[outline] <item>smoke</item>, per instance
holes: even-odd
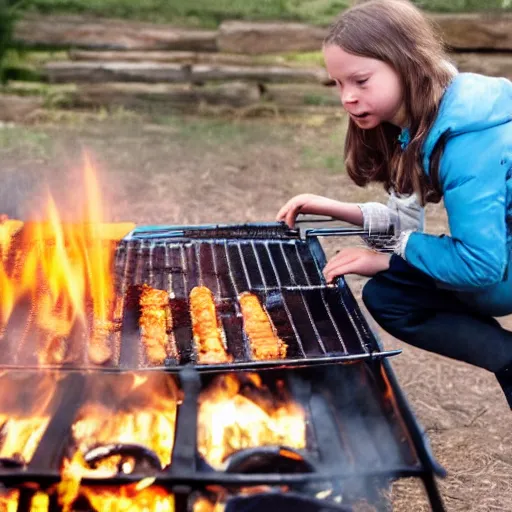
[[[74,222],[84,221],[86,217],[87,205],[94,201],[101,200],[102,220],[109,221],[109,211],[108,206],[112,201],[109,194],[113,187],[101,173],[98,169],[99,165],[92,159],[92,163],[99,182],[99,197],[88,197],[84,177],[84,158],[85,152],[77,152],[75,156],[75,162],[66,161],[54,162],[44,165],[36,165],[32,168],[13,166],[3,170],[0,188],[0,213],[5,214],[10,218],[16,218],[24,221],[39,220],[47,220],[47,210],[49,198],[53,199],[63,221]]]

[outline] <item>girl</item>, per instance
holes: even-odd
[[[438,38],[422,13],[406,0],[370,0],[347,11],[330,27],[323,49],[327,70],[337,86],[342,104],[350,118],[345,146],[346,167],[350,177],[361,187],[373,181],[381,182],[393,194],[387,207],[373,203],[357,205],[306,194],[292,198],[279,212],[277,218],[292,226],[298,212],[327,215],[380,231],[393,227],[398,235],[392,256],[362,248],[346,248],[330,260],[323,271],[326,279],[331,282],[336,276],[353,273],[371,277],[363,291],[363,300],[375,320],[392,335],[415,346],[476,365],[495,373],[512,408],[512,332],[503,329],[494,317],[512,313],[512,267],[510,263],[512,248],[512,83],[505,79],[471,74],[457,74],[448,62]],[[448,214],[451,235],[435,236],[421,233],[421,208],[428,202],[437,202],[442,198]]]

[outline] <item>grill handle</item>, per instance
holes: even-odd
[[[370,231],[361,227],[333,226],[335,227],[307,228],[301,228],[301,232],[306,238],[310,237],[319,236],[327,237],[332,236],[360,236],[364,237],[377,236],[393,236],[393,230],[381,231],[374,230]],[[304,224],[325,223],[329,224],[335,222],[343,222],[338,219],[328,216],[322,216],[307,214],[307,215],[299,213],[295,223],[298,224]]]
[[[375,251],[385,253],[391,253],[395,251],[394,230],[390,230],[386,232],[382,231],[370,231],[363,228],[351,227],[335,227],[333,228],[312,228],[302,231],[302,236],[307,240],[320,237],[340,237],[357,236],[364,242],[366,246]]]
[[[299,212],[294,224],[324,223],[335,222],[340,222],[339,220],[331,216],[324,216],[308,214],[304,214]]]
[[[340,228],[315,228],[307,229],[304,233],[306,238],[311,237],[316,237],[321,236],[325,237],[334,236],[369,236],[369,231],[362,228],[338,227]],[[380,233],[372,232],[372,234],[383,234],[385,233]]]

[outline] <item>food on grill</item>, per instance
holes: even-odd
[[[145,284],[144,283],[140,297],[140,304],[141,312],[139,323],[141,330],[141,334],[148,360],[152,364],[162,364],[167,356],[168,337],[167,333],[172,330],[172,319],[169,301],[169,296],[168,291],[155,289]]]
[[[207,287],[199,286],[192,289],[190,296],[190,310],[194,341],[197,350],[199,363],[203,364],[214,363],[224,363],[232,361],[232,356],[229,355],[226,350],[222,333],[217,316],[214,298],[212,293]]]
[[[245,331],[249,339],[253,358],[258,360],[281,359],[286,357],[287,346],[277,335],[267,313],[263,308],[257,296],[249,292],[244,292],[239,297],[239,302],[241,307],[243,318]]]
[[[108,320],[102,321],[95,319],[94,326],[88,349],[88,355],[91,362],[95,364],[101,365],[107,362],[112,357],[112,351],[109,345],[110,336],[114,329],[114,323]]]
[[[44,352],[40,356],[39,361],[43,364],[61,364],[65,361],[68,349],[66,339],[62,337],[50,334],[46,338],[46,346]]]

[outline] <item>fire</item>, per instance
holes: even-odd
[[[11,314],[14,304],[14,285],[9,278],[4,267],[11,245],[13,236],[20,230],[23,224],[21,221],[16,221],[8,220],[0,224],[0,287],[2,300],[0,302],[0,331],[3,323],[3,319],[7,319]]]
[[[55,390],[57,380],[54,375],[30,376],[22,375],[14,376],[5,374],[0,377],[0,386],[3,391],[0,397],[0,458],[7,458],[16,460],[21,463],[26,463],[30,462],[50,420],[49,406]]]
[[[227,457],[237,451],[248,448],[273,445],[283,445],[291,448],[302,449],[306,447],[306,430],[305,411],[296,403],[287,397],[287,393],[282,388],[276,397],[264,386],[258,374],[244,374],[240,378],[233,374],[227,374],[217,378],[208,389],[201,394],[200,399],[198,437],[198,448],[203,457],[214,467],[220,467]]]
[[[2,490],[0,493],[0,511],[5,512],[17,512],[19,497],[19,490],[5,490],[7,491]]]
[[[131,374],[122,377],[132,379],[129,386],[122,385],[121,375],[104,375],[91,394],[98,399],[89,401],[81,410],[72,428],[72,442],[76,451],[70,459],[65,459],[62,470],[63,481],[59,488],[59,499],[65,510],[72,504],[80,490],[80,482],[83,477],[110,478],[119,472],[132,473],[136,462],[133,456],[115,454],[98,460],[90,466],[85,460],[85,455],[97,446],[122,445],[137,445],[152,451],[158,458],[160,469],[170,464],[175,432],[176,411],[179,400],[179,393],[173,377],[166,374],[150,374],[143,376]],[[139,510],[168,510],[165,499],[161,508]],[[96,510],[118,510],[104,505]],[[107,503],[109,499],[107,492],[104,497]],[[92,495],[97,492],[91,490]]]
[[[22,372],[8,372],[0,375],[0,387],[3,391],[0,395],[0,458],[13,460],[23,464],[30,462],[49,423],[50,419],[49,406],[55,390],[58,379],[52,374],[48,373],[39,375],[29,374]],[[0,512],[14,512],[18,511],[19,491],[15,489],[7,490],[2,489],[0,493]],[[42,493],[36,493],[32,498],[30,512],[48,512],[48,497]]]
[[[99,512],[107,511],[112,512],[174,512],[174,496],[164,489],[159,487],[149,487],[141,489],[138,483],[131,485],[114,488],[100,488],[82,487],[79,492],[86,498],[87,498],[93,509]]]
[[[193,512],[223,512],[225,509],[225,504],[220,502],[213,502],[204,497],[200,497],[195,500],[193,507]]]
[[[76,224],[64,223],[53,198],[49,194],[44,221],[26,223],[21,227],[19,221],[8,221],[0,226],[0,335],[9,336],[9,320],[16,316],[26,319],[22,338],[37,338],[36,352],[39,364],[60,364],[68,358],[75,359],[82,354],[70,354],[68,339],[71,335],[89,339],[89,359],[94,363],[103,363],[111,357],[108,338],[109,334],[115,327],[113,315],[117,299],[115,294],[111,267],[115,246],[113,242],[121,238],[135,226],[129,223],[110,226],[102,223],[103,214],[101,204],[100,187],[89,159],[85,156],[84,171],[84,189],[87,205],[83,219]]]

